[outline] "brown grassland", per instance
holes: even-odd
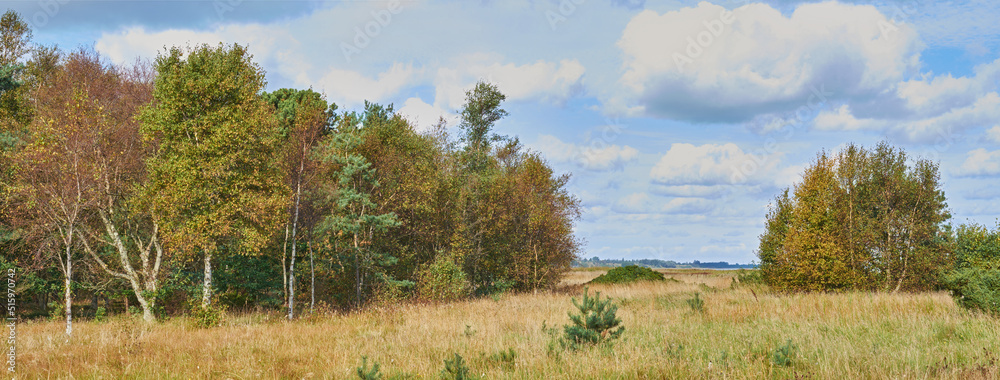
[[[538,379],[543,378],[784,378],[859,379],[906,378],[987,379],[1000,377],[1000,319],[960,309],[946,293],[891,294],[881,293],[803,294],[784,295],[745,286],[732,287],[734,272],[697,270],[665,271],[677,281],[591,287],[616,300],[625,331],[620,341],[574,351],[560,348],[551,334],[569,322],[570,296],[580,294],[579,284],[599,275],[602,271],[582,270],[569,273],[561,291],[532,294],[518,294],[446,304],[405,303],[344,314],[321,313],[292,322],[284,321],[277,312],[226,316],[221,327],[197,328],[186,318],[174,318],[148,327],[136,317],[114,317],[105,322],[80,321],[74,325],[74,337],[67,342],[60,322],[26,321],[17,326],[17,378],[179,378],[353,378],[363,355],[380,364],[383,378],[437,378],[446,359],[456,352],[463,356],[472,373],[482,378]],[[789,366],[776,365],[771,356],[790,339],[795,348]],[[704,312],[697,312],[686,302],[697,292],[704,301]],[[496,353],[512,349],[517,355],[510,364],[496,358]]]

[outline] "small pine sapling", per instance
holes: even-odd
[[[584,288],[584,294],[582,300],[578,303],[575,297],[571,299],[575,307],[579,310],[579,314],[568,314],[574,325],[564,325],[565,340],[574,348],[583,343],[595,344],[617,338],[623,333],[624,327],[620,326],[621,320],[616,317],[617,307],[610,298],[600,300],[600,292],[596,292],[595,297],[589,297],[589,288]]]
[[[440,374],[441,379],[456,380],[474,379],[475,377],[470,374],[470,370],[465,363],[463,358],[458,353],[454,353],[453,359],[444,359],[445,367]]]
[[[368,367],[367,357],[362,355],[362,365],[356,368],[356,373],[359,379],[366,380],[377,380],[381,379],[380,366],[377,362],[373,362],[371,368]]]

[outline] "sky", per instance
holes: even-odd
[[[1000,208],[1000,21],[1000,1],[763,1],[727,0],[719,2],[623,0],[286,1],[232,0],[202,1],[43,0],[2,2],[30,22],[37,43],[69,49],[90,48],[119,65],[154,58],[167,47],[236,42],[247,47],[266,72],[269,91],[284,87],[317,89],[345,110],[360,110],[365,100],[393,105],[422,131],[444,116],[455,133],[465,92],[480,80],[492,81],[507,97],[508,116],[496,125],[495,133],[518,137],[527,148],[542,153],[557,172],[573,174],[567,189],[581,199],[583,214],[574,231],[584,242],[581,257],[753,262],[769,204],[780,191],[797,183],[803,170],[821,151],[834,152],[851,142],[870,147],[882,140],[906,150],[910,156],[939,161],[943,187],[955,222],[996,226]]]

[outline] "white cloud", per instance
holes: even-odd
[[[695,214],[702,215],[710,213],[715,208],[715,204],[708,200],[700,198],[674,198],[661,207],[661,212],[668,214]]]
[[[472,54],[458,58],[453,64],[438,69],[434,81],[436,90],[435,104],[442,107],[460,108],[465,100],[465,93],[477,80],[486,80],[497,85],[499,89],[510,100],[536,99],[558,103],[566,100],[582,89],[582,80],[585,69],[577,60],[563,60],[557,63],[539,60],[530,64],[516,65],[512,63],[504,63],[502,58],[494,54]]]
[[[996,151],[989,151],[981,148],[968,152],[966,159],[959,169],[957,174],[960,176],[995,176],[1000,175],[1000,150]]]
[[[438,107],[428,104],[418,97],[413,97],[406,100],[403,105],[397,112],[407,118],[419,133],[428,130],[439,122],[443,116],[447,125],[453,125],[458,121],[459,116]]]
[[[541,135],[536,145],[540,151],[553,161],[574,163],[579,167],[587,170],[598,171],[616,170],[621,169],[624,165],[637,159],[639,153],[637,149],[627,146],[600,144],[595,143],[590,146],[581,146],[571,143],[564,142],[552,135]]]
[[[1000,143],[1000,125],[996,125],[986,131],[986,138],[995,143]]]
[[[644,193],[632,193],[618,200],[612,207],[613,211],[621,213],[634,213],[638,214],[655,213],[659,207],[655,204],[649,194],[642,192]]]
[[[866,116],[859,116],[854,106],[843,104],[835,110],[823,110],[814,120],[815,128],[823,130],[861,130],[884,131],[909,141],[928,143],[954,139],[954,134],[965,130],[994,124],[1000,117],[1000,97],[997,93],[997,82],[1000,78],[1000,59],[975,67],[973,76],[956,78],[950,75],[935,76],[930,72],[916,78],[901,82],[895,86],[895,91],[876,100],[874,104],[856,104]],[[870,108],[897,109],[892,112],[885,113],[873,112]]]
[[[890,21],[874,7],[830,2],[800,5],[787,17],[768,5],[752,3],[729,12],[721,6],[703,2],[697,6],[660,14],[649,10],[641,12],[630,21],[618,43],[624,55],[625,71],[620,80],[622,91],[609,101],[637,107],[649,115],[700,121],[732,121],[747,120],[760,113],[787,112],[817,99],[820,90],[838,98],[873,96],[904,79],[905,75],[917,67],[921,45],[915,30],[907,24],[900,24],[890,33],[882,33]]]
[[[685,143],[675,143],[649,172],[653,182],[665,185],[701,185],[705,186],[773,183],[779,159],[777,154],[759,155],[745,152],[733,143],[719,144],[707,144],[699,146]]]

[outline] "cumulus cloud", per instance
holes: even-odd
[[[597,143],[583,146],[564,142],[552,135],[540,135],[537,145],[539,150],[544,153],[547,158],[559,162],[570,162],[585,170],[599,171],[616,170],[621,169],[624,165],[637,159],[639,154],[638,150],[632,147]]]
[[[442,110],[453,111],[464,103],[466,91],[478,80],[483,79],[496,83],[509,100],[537,100],[560,104],[583,91],[585,67],[576,59],[511,58],[501,53],[483,51],[483,44],[471,49],[463,43],[446,50],[420,49],[415,42],[446,37],[434,33],[445,33],[450,37],[460,24],[471,21],[462,15],[469,10],[447,4],[405,3],[398,12],[389,12],[384,2],[338,2],[299,17],[261,23],[219,24],[207,29],[182,29],[150,30],[143,27],[134,27],[103,33],[95,42],[95,49],[117,62],[129,62],[136,57],[153,57],[165,47],[203,44],[238,43],[248,46],[256,61],[267,70],[271,85],[309,87],[327,94],[328,99],[348,108],[357,108],[366,100],[382,103],[412,98],[417,87],[432,86],[435,99],[425,103]],[[431,28],[429,36],[417,36],[407,32],[422,15],[446,16],[456,28],[439,30]],[[496,11],[512,12],[529,4],[519,3],[513,7],[500,7]],[[362,44],[357,43],[358,33],[364,34]],[[497,20],[487,20],[496,26],[503,25]],[[411,112],[421,106],[413,102]]]
[[[995,176],[1000,175],[1000,151],[988,151],[982,147],[968,152],[966,159],[956,173],[960,176]]]
[[[907,141],[931,143],[952,139],[952,135],[969,129],[993,125],[1000,116],[1000,97],[997,92],[997,83],[1000,78],[1000,59],[975,67],[973,76],[955,77],[949,74],[936,76],[931,73],[925,73],[917,77],[898,83],[894,90],[866,103],[843,104],[833,110],[823,110],[814,120],[815,128],[825,130],[865,130],[882,131]]]
[[[434,79],[436,105],[457,109],[464,103],[466,91],[478,80],[486,80],[497,85],[500,90],[511,100],[533,99],[561,103],[582,90],[582,81],[585,69],[577,60],[563,60],[557,63],[540,60],[529,64],[502,63],[503,59],[493,54],[472,54],[458,58],[453,64],[438,69]]]
[[[780,157],[775,154],[768,155],[747,153],[733,143],[719,144],[708,144],[697,146],[685,143],[675,143],[651,170],[650,175],[654,183],[671,186],[683,186],[687,185],[710,186],[774,183]]]
[[[715,208],[715,204],[711,201],[706,199],[693,197],[659,198],[655,198],[644,192],[630,194],[618,200],[612,207],[612,211],[628,214],[669,214],[692,215],[702,215],[710,213]]]
[[[918,66],[921,46],[916,31],[907,24],[894,24],[872,6],[843,4],[835,2],[799,5],[788,17],[766,4],[750,4],[730,11],[721,6],[703,2],[696,6],[662,14],[648,10],[641,12],[629,22],[617,44],[624,54],[625,71],[619,81],[622,91],[613,100],[636,106],[635,110],[650,115],[698,121],[719,122],[746,121],[759,114],[790,111],[818,97],[821,90],[840,98],[870,97],[899,82]]]
[[[427,103],[418,97],[411,97],[404,102],[403,106],[396,111],[409,120],[418,132],[426,131],[439,122],[442,117],[447,125],[454,125],[459,120],[459,116],[446,110]]]
[[[991,141],[995,143],[1000,143],[1000,125],[996,125],[986,131],[986,138]]]

